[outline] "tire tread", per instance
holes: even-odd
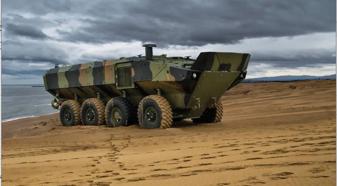
[[[61,108],[65,106],[69,106],[72,111],[73,111],[74,117],[74,125],[77,125],[81,123],[80,114],[80,105],[78,101],[74,100],[67,100],[62,103]],[[60,117],[60,121],[62,122],[62,120]]]
[[[126,126],[131,122],[132,122],[130,118],[130,114],[132,114],[132,109],[131,111],[132,106],[127,99],[126,99],[122,97],[115,97],[111,99],[110,99],[106,105],[105,112],[105,120],[107,125],[110,126],[117,127],[112,125],[110,125],[108,119],[109,119],[108,115],[109,111],[108,109],[114,105],[114,102],[118,102],[125,108],[122,108],[123,111],[127,113],[124,114],[128,117],[127,122],[127,123],[121,125]]]
[[[172,109],[169,103],[164,97],[157,95],[151,95],[144,97],[141,101],[138,108],[138,120],[140,125],[144,128],[142,119],[143,117],[143,105],[146,100],[150,99],[154,101],[158,106],[161,110],[162,117],[161,119],[160,128],[169,128],[172,126],[173,122],[173,118]]]
[[[102,100],[101,100],[97,98],[88,98],[90,99],[86,99],[82,104],[81,111],[81,113],[83,113],[83,109],[85,104],[93,105],[97,110],[98,116],[98,121],[96,125],[100,125],[104,124],[105,120],[105,106]],[[82,123],[84,123],[83,121]]]

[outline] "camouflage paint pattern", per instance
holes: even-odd
[[[107,60],[100,62],[95,62],[61,67],[50,69],[44,76],[45,89],[60,100],[77,99],[81,102],[88,98],[100,96],[100,98],[106,102],[113,97],[118,96],[125,96],[136,107],[141,99],[147,95],[159,93],[169,101],[174,111],[175,115],[180,115],[184,117],[198,117],[208,107],[218,101],[225,91],[228,90],[243,80],[246,76],[248,63],[250,54],[239,53],[202,52],[195,61],[186,58],[159,56],[154,56],[151,60],[147,60],[143,57],[122,58],[118,60]]]

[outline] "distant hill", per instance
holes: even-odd
[[[332,74],[334,75],[320,76],[305,76],[307,75],[301,76],[282,76],[268,77],[254,78],[250,79],[246,79],[242,82],[261,82],[278,81],[291,81],[308,80],[336,80],[336,74]]]

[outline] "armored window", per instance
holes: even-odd
[[[131,87],[132,85],[132,78],[131,67],[119,67],[117,70],[117,81],[118,87]]]

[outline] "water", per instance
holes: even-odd
[[[56,112],[56,110],[51,107],[50,103],[53,98],[49,93],[44,90],[44,87],[33,87],[30,85],[2,85],[2,120],[8,120],[25,117],[37,116]]]

